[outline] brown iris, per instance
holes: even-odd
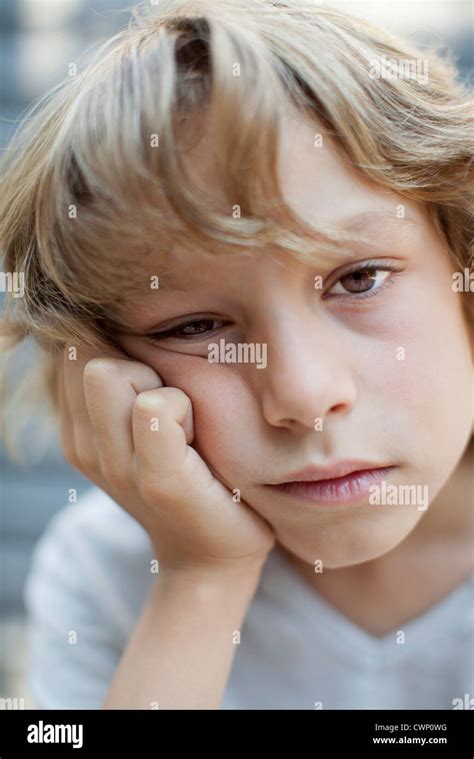
[[[340,278],[340,282],[344,288],[351,292],[363,292],[371,289],[376,279],[376,275],[377,269],[373,268],[369,268],[352,272]]]

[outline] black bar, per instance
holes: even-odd
[[[256,743],[260,743],[267,757],[272,748],[281,753],[311,758],[384,756],[455,757],[459,759],[474,759],[474,723],[472,711],[418,710],[414,711],[281,710],[192,711],[172,710],[13,710],[0,711],[0,759],[21,759],[25,757],[43,756],[48,758],[73,756],[77,757],[102,755],[105,750],[108,755],[141,759],[179,753],[189,746],[190,757],[203,753],[215,753],[221,757],[241,748],[243,758],[255,753]]]

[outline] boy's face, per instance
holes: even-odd
[[[461,309],[461,299],[452,289],[452,265],[433,226],[420,207],[363,180],[349,168],[326,136],[321,147],[315,147],[315,126],[294,113],[285,120],[280,158],[281,187],[291,207],[309,221],[362,232],[371,242],[349,246],[344,260],[325,264],[316,251],[309,264],[260,252],[247,256],[222,254],[206,259],[176,261],[172,274],[175,289],[146,290],[140,309],[132,311],[136,335],[122,335],[120,343],[128,355],[155,368],[166,385],[180,387],[193,401],[196,447],[216,476],[270,522],[281,544],[309,564],[321,559],[326,567],[340,567],[373,559],[395,547],[413,529],[460,459],[471,432],[472,364],[468,330]],[[327,467],[347,460],[360,462],[359,468],[392,467],[385,477],[385,497],[379,481],[379,505],[367,493],[348,502],[322,503],[271,486],[310,466]],[[208,346],[224,339],[226,344],[255,344],[255,363],[213,363],[208,360]],[[190,153],[193,171],[207,182],[213,181],[212,141],[205,141]],[[152,345],[144,333],[166,332],[157,343]],[[323,289],[314,288],[317,275],[323,276]],[[420,486],[405,492],[401,486]],[[354,263],[362,275],[353,274]],[[154,271],[160,276],[159,261]]]

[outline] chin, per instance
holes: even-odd
[[[309,534],[302,536],[297,534],[277,533],[278,544],[299,559],[313,566],[316,560],[321,560],[323,569],[334,569],[343,568],[371,561],[380,558],[401,544],[411,530],[406,529],[380,533],[369,528],[367,533],[363,535],[350,531],[344,532],[344,528],[339,525],[330,531],[325,527],[325,539],[321,541],[321,535],[315,535],[314,541]]]

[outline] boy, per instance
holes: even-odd
[[[227,2],[218,7],[175,0],[142,17],[83,73],[83,79],[42,117],[43,129],[6,174],[1,236],[12,271],[30,266],[30,298],[6,314],[10,331],[29,331],[50,348],[57,379],[49,388],[59,415],[64,456],[98,487],[57,516],[38,547],[26,590],[32,625],[31,685],[39,706],[62,708],[452,708],[473,688],[472,443],[472,313],[468,294],[454,287],[457,273],[468,269],[472,206],[467,184],[473,173],[467,99],[446,64],[430,58],[429,79],[370,77],[377,54],[405,60],[421,55],[348,16],[301,3]],[[27,184],[24,174],[41,145],[42,151]],[[27,226],[27,199],[37,225]]]

